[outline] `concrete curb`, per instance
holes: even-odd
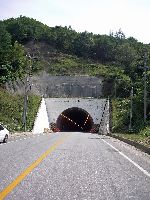
[[[144,152],[150,155],[150,148],[143,145],[134,141],[124,138],[121,137],[113,134],[107,134],[107,135],[116,139],[120,139],[119,140],[124,142],[137,148],[138,149],[139,149]]]

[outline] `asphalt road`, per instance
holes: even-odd
[[[135,200],[150,200],[150,156],[116,139],[105,136],[87,133],[52,133],[54,134],[36,135],[15,140],[11,140],[6,144],[0,144],[0,199],[27,200],[76,200],[126,200],[130,199]]]

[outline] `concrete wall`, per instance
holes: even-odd
[[[37,118],[36,118],[34,126],[33,131],[34,134],[41,133],[43,133],[44,129],[45,128],[49,128],[51,122],[52,123],[56,123],[57,120],[60,114],[66,109],[75,107],[80,108],[88,112],[92,118],[95,125],[100,125],[99,132],[101,134],[105,134],[109,133],[109,102],[107,99],[103,99],[83,98],[43,98],[37,114]]]
[[[104,106],[102,115],[100,123],[99,132],[101,134],[109,134],[110,132],[110,103],[109,99],[107,99]]]
[[[43,73],[38,76],[39,77],[36,76],[32,77],[32,83],[33,83],[31,92],[32,91],[35,91],[43,95],[45,96],[43,97],[78,97],[97,97],[102,96],[103,80],[103,78],[92,77],[88,76],[51,76],[43,72]]]
[[[98,97],[102,97],[104,92],[103,91],[104,84],[103,79],[102,77],[98,78],[99,77],[85,76],[51,76],[45,72],[41,72],[41,74],[35,76],[29,77],[29,80],[27,84],[32,87],[31,88],[30,93],[46,97],[71,97],[69,98],[77,97],[92,97],[96,98]],[[6,87],[10,92],[15,93],[24,94],[25,80],[17,80],[17,81],[13,83],[11,82],[6,84]]]
[[[49,128],[49,121],[47,111],[45,101],[43,97],[37,114],[37,117],[36,117],[33,129],[32,133],[33,132],[35,134],[43,133],[44,132],[44,128]]]
[[[51,122],[56,123],[57,119],[61,113],[65,110],[69,108],[76,107],[83,109],[89,113],[93,119],[94,124],[100,124],[101,119],[104,107],[106,100],[107,99],[99,99],[75,98],[47,98],[45,99],[48,115],[50,124]]]

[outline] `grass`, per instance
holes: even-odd
[[[116,135],[123,138],[128,139],[135,142],[142,144],[148,147],[150,147],[150,134],[149,136],[147,135],[141,134],[137,134],[131,133],[133,134],[128,134],[116,133],[118,134],[114,134]],[[149,128],[150,130],[150,127]]]
[[[116,99],[112,100],[112,131],[115,132],[124,132],[124,131],[126,132],[129,126],[129,113],[130,113],[129,109],[130,103],[129,105],[130,101],[130,100],[126,98],[127,99]]]
[[[23,126],[22,121],[23,117],[23,113],[24,97],[19,95],[12,95],[2,88],[0,88],[0,123],[4,124],[7,127],[10,132],[19,131],[23,131]],[[30,95],[28,99],[28,103],[27,122],[27,129],[28,131],[32,130],[34,123],[34,122],[38,109],[41,99],[41,97]]]
[[[129,119],[130,109],[130,99],[126,98],[127,99],[116,99],[112,100],[112,130],[113,134],[123,138],[128,139],[133,141],[144,145],[150,147],[150,125],[145,126],[142,120],[142,118],[137,118],[136,120],[138,121],[134,121],[134,124],[132,132],[130,131],[129,130],[129,123],[130,117]],[[136,117],[134,112],[134,118]],[[137,111],[138,110],[134,111],[137,112]],[[139,113],[141,114],[140,111]]]

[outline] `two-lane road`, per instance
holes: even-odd
[[[86,200],[126,200],[130,199],[135,200],[150,200],[150,156],[137,150],[133,147],[110,137],[87,133],[56,133],[54,134],[36,135],[28,138],[16,141],[11,141],[7,144],[0,144],[0,199],[27,200],[35,199],[36,200]]]

